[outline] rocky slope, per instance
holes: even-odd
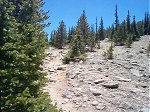
[[[62,108],[63,112],[149,112],[150,108],[150,95],[149,91],[150,71],[150,61],[149,57],[146,52],[146,48],[150,42],[150,36],[143,36],[140,41],[134,42],[131,48],[126,48],[123,46],[118,46],[114,47],[114,59],[110,60],[106,60],[102,55],[104,50],[109,49],[110,43],[106,41],[101,41],[101,49],[97,49],[96,52],[92,52],[88,53],[88,59],[84,62],[80,61],[79,63],[72,63],[68,65],[62,65],[62,55],[65,54],[66,50],[58,50],[50,48],[46,52],[48,55],[44,61],[43,68],[48,74],[48,78],[50,82],[47,85],[44,89],[49,92],[52,99],[53,103],[57,103],[58,108]]]

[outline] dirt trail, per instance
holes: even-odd
[[[150,112],[150,102],[149,104],[150,99],[149,90],[150,92],[149,83],[150,79],[149,68],[149,58],[146,50],[148,45],[150,41],[150,36],[143,36],[140,40],[133,43],[131,48],[127,48],[123,46],[115,46],[114,48],[113,55],[114,59],[110,60],[105,59],[102,55],[104,51],[110,47],[111,43],[106,41],[105,40],[101,42],[101,49],[95,49],[96,52],[91,52],[87,53],[87,60],[84,62],[80,61],[79,63],[71,63],[65,66],[62,62],[63,55],[68,50],[60,50],[51,48],[46,50],[47,57],[44,60],[43,68],[46,73],[47,71],[49,82],[44,89],[49,93],[53,103],[55,104],[57,101],[57,107],[65,112]],[[110,88],[108,86],[112,86],[116,88]],[[67,72],[67,77],[65,76]],[[107,87],[103,85],[107,85]]]
[[[59,50],[51,48],[50,48],[46,50],[46,54],[48,54],[48,55],[44,61],[44,65],[43,66],[45,70],[48,74],[47,79],[48,77],[49,83],[47,83],[47,86],[43,89],[47,92],[48,92],[51,98],[53,104],[57,104],[57,106],[58,108],[63,110],[65,112],[65,111],[68,112],[75,112],[77,111],[73,108],[74,106],[71,102],[70,103],[68,99],[63,100],[65,99],[62,96],[65,90],[69,89],[66,77],[66,72],[68,67],[62,63],[62,52],[64,52],[63,50]],[[60,70],[58,70],[59,68],[60,66]]]

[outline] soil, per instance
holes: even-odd
[[[150,57],[146,51],[147,47],[150,42],[150,36],[142,36],[140,40],[133,43],[130,49],[123,46],[115,46],[113,53],[113,60],[104,59],[103,52],[107,50],[111,44],[111,43],[106,40],[102,41],[100,49],[95,49],[95,52],[87,52],[87,60],[84,62],[82,61],[74,63],[72,62],[66,65],[62,63],[63,54],[64,56],[68,49],[61,49],[59,50],[51,47],[45,51],[47,57],[43,61],[42,69],[48,74],[47,77],[49,81],[44,89],[44,91],[48,92],[52,100],[52,104],[57,104],[57,107],[65,112],[150,112],[150,95],[149,91],[150,71]]]

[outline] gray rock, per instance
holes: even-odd
[[[116,82],[105,82],[107,83],[103,83],[102,85],[107,88],[115,89],[118,88],[119,84]]]
[[[96,70],[100,71],[103,69],[99,68]]]
[[[93,101],[92,104],[92,106],[96,106],[100,103],[97,101]]]
[[[127,79],[117,76],[114,77],[117,78],[118,81],[129,82],[131,81],[131,79]]]
[[[59,66],[58,65],[57,70],[65,70],[66,66]]]
[[[144,108],[139,111],[140,112],[150,112],[150,108]]]
[[[104,79],[97,79],[99,80],[95,80],[94,83],[97,84],[101,83],[105,81]]]
[[[129,102],[124,102],[120,103],[119,107],[125,109],[133,109],[133,107],[131,103]]]
[[[101,95],[101,91],[98,89],[96,89],[90,88],[90,90],[94,96],[98,96]]]
[[[135,69],[131,69],[131,73],[135,76],[140,77],[142,76],[139,71],[140,70]]]
[[[99,103],[96,107],[97,110],[102,110],[106,107],[104,106],[106,105],[102,104]]]

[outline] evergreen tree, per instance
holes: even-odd
[[[82,36],[82,32],[80,30],[76,30],[75,32],[74,30],[74,36],[73,36],[69,51],[68,52],[64,57],[63,62],[67,64],[71,61],[82,60],[84,61],[86,57],[85,54],[85,47]]]
[[[137,29],[135,18],[135,16],[133,16],[132,28],[131,26],[132,30],[131,28],[132,33],[134,36],[133,37],[133,41],[137,40],[137,38],[140,38],[139,33]]]
[[[127,33],[129,34],[131,32],[131,28],[130,24],[131,26],[130,21],[130,13],[128,9],[127,19],[126,17],[127,24],[126,28],[127,26]]]
[[[40,72],[40,66],[44,57],[43,53],[45,49],[45,39],[46,35],[43,28],[48,25],[42,22],[48,18],[47,13],[40,9],[43,5],[43,0],[31,0],[21,1],[17,8],[21,6],[19,13],[15,15],[15,11],[18,10],[12,2],[8,0],[0,0],[0,9],[1,7],[0,14],[0,76],[1,104],[0,102],[1,112],[58,112],[50,103],[48,96],[41,90],[44,85],[45,81],[45,74]]]
[[[130,48],[133,41],[133,37],[134,35],[130,33],[131,34],[127,34],[127,38],[125,44],[128,48]]]
[[[145,12],[144,25],[144,35],[147,35],[148,33],[149,21],[149,16],[148,12]]]
[[[112,26],[111,30],[112,28],[111,33],[110,40],[112,41],[113,40],[113,36],[115,32],[115,29],[113,24]]]
[[[98,32],[98,27],[97,20],[97,16],[96,19],[96,33],[95,31],[96,43],[99,39]]]
[[[88,40],[88,45],[90,48],[90,52],[93,52],[94,51],[95,43],[95,38],[94,25],[91,25],[90,37],[89,35]]]
[[[75,29],[73,28],[75,27],[71,27],[71,30],[69,27],[68,38],[68,43],[70,43],[73,37],[73,33]]]
[[[144,35],[144,27],[143,20],[138,22],[137,21],[137,25],[138,31],[140,36]]]
[[[54,40],[54,46],[59,49],[62,49],[65,44],[66,46],[67,40],[67,36],[66,27],[63,21],[61,21],[57,30],[56,33],[53,38],[54,38],[55,42]]]
[[[90,33],[90,31],[89,26],[87,22],[87,19],[86,14],[84,9],[83,13],[79,19],[77,25],[77,30],[81,31],[81,35],[83,36],[83,41],[84,39],[85,44],[89,44],[87,42],[88,37]]]
[[[119,25],[118,12],[117,6],[116,4],[115,15],[115,31],[117,31]]]
[[[149,29],[148,27],[149,31],[148,29],[149,36],[150,34],[150,14],[149,16],[148,22],[149,24]]]
[[[97,40],[101,41],[99,40],[104,40],[105,36],[104,38],[104,31],[103,20],[101,16],[101,19],[99,31],[99,39]]]

